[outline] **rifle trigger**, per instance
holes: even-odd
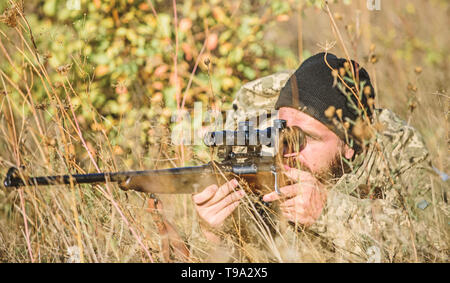
[[[119,186],[122,190],[127,191],[130,189],[130,184],[131,178],[129,177],[127,177],[126,180],[119,182]]]
[[[274,188],[277,194],[280,195],[281,195],[281,191],[279,190],[278,183],[278,176],[275,166],[271,166],[271,172],[274,176],[275,177],[274,184]]]

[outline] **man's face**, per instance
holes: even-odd
[[[315,174],[327,179],[338,173],[341,168],[340,157],[344,156],[348,159],[353,156],[354,151],[343,143],[339,137],[322,123],[308,115],[296,109],[285,107],[281,107],[278,112],[279,118],[287,121],[287,127],[298,127],[304,132],[306,139],[306,145],[297,152],[288,153],[283,156],[286,158],[286,163],[292,164],[293,160],[302,167]]]

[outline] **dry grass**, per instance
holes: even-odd
[[[75,66],[65,66],[57,70],[50,70],[44,64],[43,55],[37,52],[32,36],[32,30],[19,8],[1,19],[8,24],[0,27],[0,178],[3,179],[8,167],[24,165],[32,175],[45,175],[81,172],[109,171],[180,166],[186,160],[196,160],[200,163],[208,161],[207,154],[198,153],[191,148],[175,148],[168,143],[168,138],[156,122],[149,124],[143,114],[135,125],[120,124],[115,126],[122,140],[133,142],[134,152],[122,153],[108,137],[102,124],[105,120],[92,105],[75,106],[71,101],[79,95],[73,88],[68,75]],[[378,98],[377,105],[393,109],[421,132],[432,154],[434,165],[442,171],[449,172],[449,102],[448,88],[450,55],[448,51],[449,39],[448,23],[449,5],[444,1],[383,1],[382,10],[371,12],[359,3],[349,6],[339,4],[332,7],[337,26],[344,33],[342,43],[333,34],[327,12],[307,8],[302,22],[303,33],[295,33],[298,20],[293,18],[294,28],[287,29],[293,34],[303,34],[303,50],[321,51],[316,42],[339,41],[332,52],[345,55],[339,48],[345,44],[351,57],[366,65],[374,80]],[[68,250],[75,246],[79,248],[80,260],[86,262],[164,262],[161,252],[161,240],[147,207],[148,196],[134,192],[123,192],[114,184],[90,186],[61,186],[0,191],[0,262],[67,262],[70,256]],[[333,256],[308,236],[302,239],[287,239],[281,230],[274,238],[252,212],[255,204],[248,200],[238,209],[258,228],[255,235],[234,239],[240,248],[232,255],[236,261],[333,261]],[[211,247],[199,233],[196,216],[189,195],[162,196],[166,214],[189,244],[191,251],[190,263],[208,260],[216,261],[226,259],[225,251],[217,250],[210,255]],[[76,106],[85,108],[99,124],[87,129],[81,128],[77,121]],[[43,105],[34,100],[32,89],[36,83],[44,87],[49,104]],[[154,139],[150,146],[138,138],[144,128]],[[279,42],[287,46],[297,44],[298,39],[285,33],[286,38]],[[262,252],[258,245],[249,243],[248,237],[258,237],[268,252]],[[50,79],[49,72],[59,72],[62,79],[57,83]],[[285,29],[283,22],[273,30]],[[416,7],[413,14],[411,8],[407,2]],[[236,217],[234,221],[245,221]],[[269,33],[266,40],[272,40]],[[22,79],[16,85],[17,77]],[[10,56],[18,53],[22,56]]]

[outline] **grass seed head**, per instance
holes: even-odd
[[[343,18],[342,14],[341,14],[337,12],[334,13],[334,18],[337,20],[342,20]]]
[[[370,63],[374,64],[378,62],[378,58],[377,55],[373,54],[370,56],[369,62],[370,60]]]
[[[372,98],[368,98],[367,103],[370,109],[373,109],[375,102],[376,101]]]
[[[341,121],[342,119],[342,109],[337,109],[336,112],[336,114]]]
[[[413,92],[417,92],[417,87],[411,83],[408,83],[407,88],[409,91]]]
[[[15,7],[13,6],[8,8],[7,8],[1,16],[0,18],[0,22],[2,22],[6,24],[8,26],[12,28],[16,27],[18,22],[17,19],[18,13]]]
[[[338,74],[338,72],[335,68],[334,70],[333,68],[332,73],[333,78],[337,78]]]
[[[330,119],[334,116],[335,111],[335,107],[333,106],[329,106],[324,112],[325,116]]]
[[[367,97],[369,97],[371,94],[371,90],[370,86],[366,85],[363,90],[364,95]]]
[[[371,129],[369,125],[360,118],[358,118],[352,130],[352,133],[354,137],[355,137],[360,141],[367,141],[371,139],[373,135],[373,131]]]
[[[210,62],[210,58],[208,57],[207,56],[204,60],[204,64],[207,66],[209,66]]]
[[[350,124],[347,120],[345,123],[344,121],[344,128],[348,130],[350,128]]]
[[[64,65],[63,65],[57,68],[56,70],[59,74],[63,76],[67,76],[67,75],[70,70],[72,66],[72,63]]]
[[[343,62],[345,63],[343,64],[346,71],[349,71],[350,69],[350,65],[348,61],[345,61],[347,62]]]

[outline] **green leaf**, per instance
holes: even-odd
[[[245,67],[243,72],[246,78],[249,78],[247,79],[252,80],[256,78],[256,72],[252,69],[254,68],[246,67]]]
[[[110,60],[106,54],[104,53],[100,53],[92,56],[93,63],[94,62],[100,65],[107,64]]]
[[[45,1],[45,3],[43,7],[44,13],[49,16],[54,16],[56,12],[56,0],[47,0],[49,1]]]
[[[176,100],[175,96],[176,92],[176,88],[174,87],[169,87],[163,90],[163,94],[164,98],[165,106],[171,110],[174,111],[176,110]]]
[[[158,15],[158,21],[157,19],[158,25],[158,30],[161,35],[162,36],[168,38],[166,37],[170,37],[172,28],[171,23],[171,17],[167,14],[161,13],[159,14]]]
[[[239,47],[234,49],[230,52],[228,59],[229,57],[230,62],[235,63],[240,63],[244,55],[244,52],[242,48]]]
[[[228,41],[231,37],[233,33],[233,31],[231,30],[227,30],[223,32],[222,32],[219,37],[219,43],[223,44],[224,43]]]

